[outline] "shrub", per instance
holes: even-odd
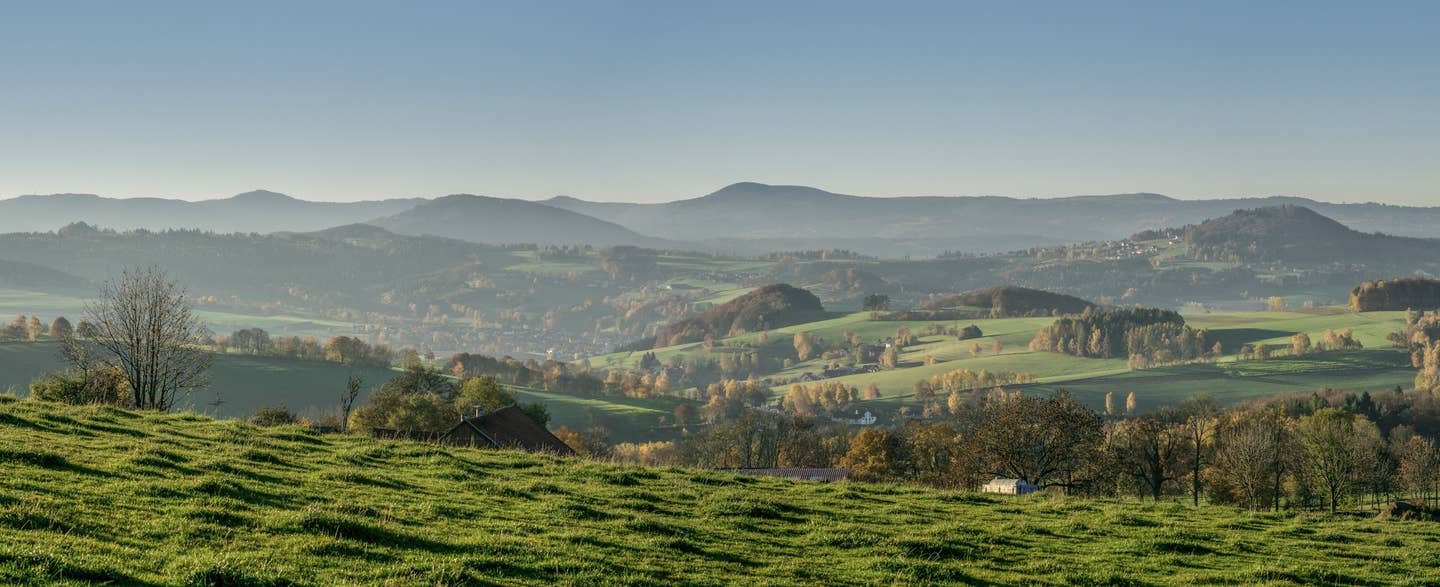
[[[260,426],[277,426],[295,424],[297,420],[296,416],[292,413],[283,404],[279,405],[259,408],[250,419],[251,423]]]

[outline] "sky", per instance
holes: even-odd
[[[378,2],[0,1],[0,197],[63,192],[207,199],[264,188],[306,199],[335,201],[470,193],[536,199],[560,195],[607,201],[662,201],[699,196],[736,181],[805,185],[860,195],[1006,195],[1026,197],[1153,192],[1184,198],[1292,195],[1332,201],[1440,204],[1440,2],[907,2],[653,1]]]

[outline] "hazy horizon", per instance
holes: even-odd
[[[473,192],[536,200],[562,194],[590,200],[651,202],[693,197],[736,181],[812,185],[841,193],[1046,196],[1151,192],[1186,198],[1290,194],[1321,200],[1421,205],[1440,202],[1435,136],[1440,136],[1437,5],[1418,1],[1383,5],[1210,3],[1190,5],[1115,2],[1026,4],[914,2],[880,8],[866,3],[766,3],[562,2],[498,5],[446,1],[399,5],[359,2],[199,4],[185,2],[89,3],[83,9],[34,3],[12,6],[0,29],[0,195],[66,192],[213,199],[263,186],[309,200],[334,201]]]
[[[569,197],[584,201],[600,203],[663,203],[703,197],[735,184],[754,183],[776,187],[793,187],[814,188],[839,195],[884,198],[928,197],[978,198],[993,197],[1020,199],[1055,199],[1079,197],[1105,197],[1144,194],[1153,194],[1179,200],[1237,200],[1257,198],[1285,197],[1302,198],[1330,204],[1359,204],[1374,203],[1420,207],[1440,207],[1440,202],[1395,203],[1376,200],[1346,199],[1327,199],[1301,194],[1200,195],[1196,196],[1180,195],[1149,190],[1109,193],[1084,193],[1037,195],[1021,195],[998,193],[973,194],[965,193],[862,193],[852,190],[829,188],[813,183],[776,183],[742,180],[728,183],[698,192],[658,197],[646,200],[632,199],[606,199],[587,197],[581,194],[513,195],[474,190],[428,194],[398,194],[361,197],[322,199],[282,189],[263,187],[244,189],[222,195],[158,194],[121,194],[71,190],[42,193],[0,193],[0,201],[24,197],[41,197],[71,195],[94,196],[113,199],[158,199],[197,202],[222,200],[254,192],[272,192],[307,202],[336,203],[413,199],[433,199],[455,195],[471,195],[536,202],[543,202],[558,197]]]

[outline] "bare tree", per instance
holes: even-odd
[[[1116,426],[1112,443],[1124,473],[1138,480],[1157,502],[1162,495],[1165,483],[1176,479],[1185,439],[1182,432],[1172,424],[1179,419],[1177,414],[1167,409],[1158,412],[1120,421]]]
[[[1180,411],[1186,418],[1181,426],[1188,446],[1186,460],[1191,478],[1192,505],[1198,506],[1206,457],[1213,449],[1213,432],[1216,426],[1219,412],[1218,407],[1212,399],[1203,396],[1189,399],[1181,406]]]
[[[348,378],[345,391],[341,399],[342,418],[340,424],[342,432],[348,431],[348,421],[350,414],[363,386],[363,379],[357,375],[351,374]]]
[[[198,345],[210,332],[196,315],[185,291],[160,269],[154,266],[138,269],[125,269],[119,278],[104,283],[95,301],[87,303],[85,308],[86,320],[95,327],[90,339],[107,361],[120,367],[133,395],[134,404],[138,409],[168,410],[180,396],[206,386],[211,355]]]

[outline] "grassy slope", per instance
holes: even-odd
[[[1225,508],[1076,500],[1052,497],[1004,498],[903,487],[793,482],[693,470],[630,468],[515,453],[376,442],[364,438],[314,435],[295,428],[267,429],[184,414],[152,415],[0,399],[0,534],[0,584],[226,584],[230,585],[321,584],[874,584],[960,583],[1081,585],[1196,584],[1423,584],[1440,562],[1440,541],[1432,524],[1289,514],[1252,514]]]
[[[217,356],[210,375],[211,387],[180,402],[176,407],[226,417],[246,417],[261,407],[284,404],[297,414],[314,417],[337,407],[340,394],[350,373],[357,373],[365,380],[367,389],[381,384],[398,374],[392,370],[379,368],[352,368],[332,363],[232,355]],[[521,402],[544,402],[552,414],[552,427],[588,428],[591,422],[589,410],[619,420],[613,439],[618,441],[644,439],[648,428],[658,424],[660,416],[670,414],[678,400],[670,399],[590,398],[538,391],[523,391],[518,394]],[[0,390],[24,395],[31,380],[39,374],[63,368],[56,346],[51,343],[12,343],[0,343]],[[217,392],[225,403],[217,407],[211,404]],[[360,399],[360,405],[366,401],[367,395]]]
[[[903,368],[841,378],[846,383],[860,388],[873,381],[880,389],[886,405],[912,394],[915,380],[957,369],[1033,372],[1044,385],[1033,386],[1037,391],[1065,387],[1092,405],[1099,407],[1107,390],[1122,396],[1134,390],[1141,409],[1175,403],[1191,395],[1208,394],[1225,403],[1279,393],[1316,390],[1324,387],[1369,390],[1411,385],[1414,375],[1402,353],[1388,350],[1385,335],[1403,324],[1403,312],[1352,313],[1333,308],[1286,312],[1235,312],[1187,315],[1187,321],[1195,327],[1211,329],[1231,354],[1245,344],[1262,343],[1288,345],[1292,334],[1306,331],[1317,344],[1326,328],[1339,331],[1349,327],[1367,348],[1362,354],[1322,354],[1299,360],[1278,360],[1266,368],[1230,365],[1231,356],[1218,365],[1196,365],[1130,372],[1123,359],[1083,359],[1060,354],[1030,352],[1027,346],[1037,330],[1053,322],[1053,318],[1019,318],[964,320],[952,324],[977,324],[987,336],[962,342],[947,336],[920,335],[920,344],[908,347],[902,355]],[[891,336],[903,324],[919,335],[930,322],[873,321],[863,312],[770,331],[771,344],[786,341],[797,332],[810,332],[828,341],[840,341],[847,330],[869,340]],[[619,353],[591,359],[594,365],[634,367],[640,358],[640,353]],[[788,377],[823,370],[824,360],[803,362],[773,375]],[[672,356],[704,351],[698,343],[655,350],[662,362]],[[756,341],[757,333],[728,338],[725,342]],[[1005,348],[1000,356],[993,355],[992,344],[997,337]],[[978,357],[971,354],[970,345],[979,342],[982,352]],[[923,365],[926,356],[934,356],[939,362],[934,365]]]

